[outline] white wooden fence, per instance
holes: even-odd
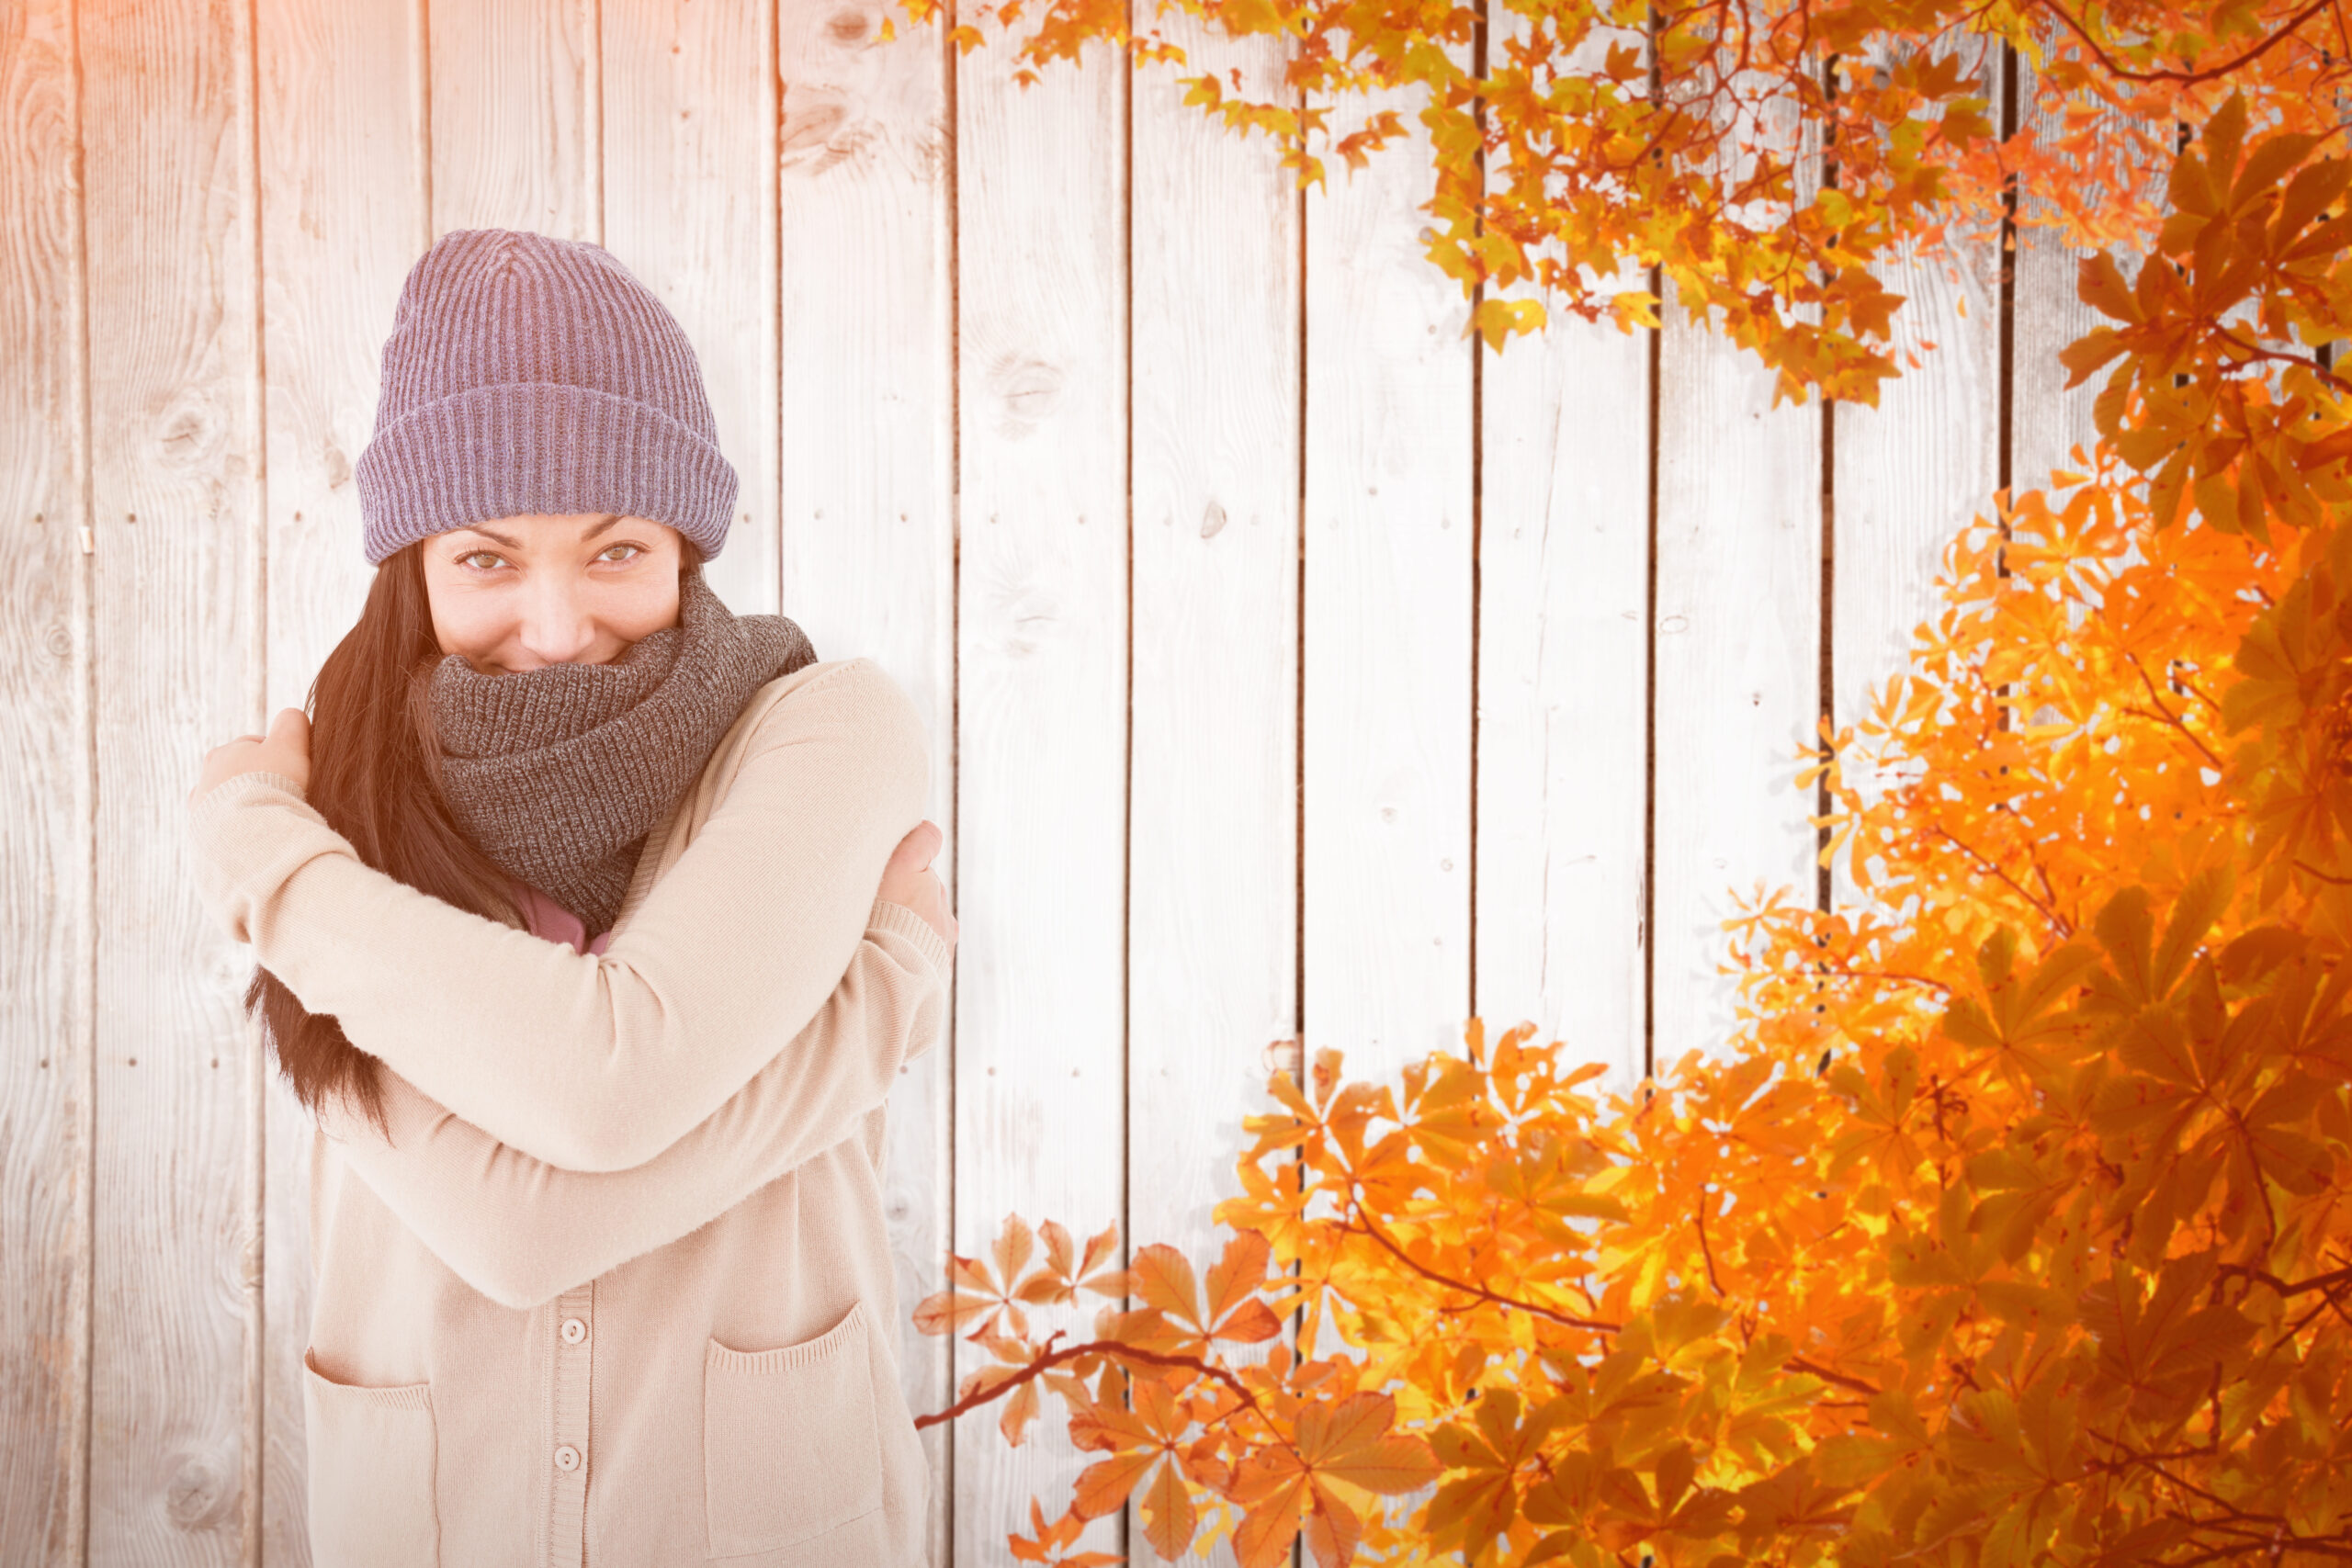
[[[714,582],[734,609],[793,614],[824,657],[876,656],[931,715],[934,795],[961,930],[952,1035],[894,1095],[889,1172],[903,1314],[1011,1212],[1204,1248],[1275,1039],[1340,1047],[1367,1074],[1523,1017],[1627,1077],[1722,1036],[1731,1018],[1718,921],[1760,883],[1827,898],[1793,759],[1825,710],[1850,719],[1924,614],[1941,546],[2010,472],[2030,482],[2086,433],[2052,354],[2076,330],[2068,258],[2028,246],[2007,300],[1988,253],[1903,273],[1906,333],[1939,344],[1876,410],[1775,407],[1755,365],[1683,322],[1637,336],[1567,324],[1498,356],[1464,335],[1467,302],[1420,257],[1418,153],[1301,196],[1263,142],[1219,133],[1163,71],[1130,75],[1107,57],[1017,90],[1001,46],[958,61],[935,28],[880,40],[883,0],[5,0],[0,11],[0,1561],[11,1564],[290,1564],[306,1561],[299,1368],[307,1321],[307,1127],[235,1005],[251,961],[201,918],[181,857],[182,801],[204,750],[297,702],[366,590],[351,466],[371,430],[379,353],[406,268],[439,231],[495,224],[601,241],[667,300],[695,344],[743,499]],[[1057,1511],[1080,1458],[1052,1434],[1009,1450],[988,1416],[933,1432],[934,1562],[996,1564],[1032,1491]],[[904,1375],[916,1410],[941,1408],[970,1350],[904,1332]],[[1271,54],[1198,39],[1198,59],[1268,88]]]

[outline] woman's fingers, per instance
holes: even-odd
[[[281,773],[304,789],[308,786],[311,724],[301,707],[286,707],[273,716],[266,734],[247,733],[209,750],[204,759],[197,784],[187,795],[190,802],[227,779],[242,773],[266,771]]]
[[[930,866],[944,840],[944,836],[936,825],[927,819],[920,823],[904,837],[893,853],[892,865],[911,870],[922,870]]]

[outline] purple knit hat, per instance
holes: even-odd
[[[603,247],[523,231],[483,229],[447,232],[410,269],[382,355],[380,394],[372,437],[354,467],[371,565],[413,541],[456,527],[517,514],[611,513],[672,525],[710,558],[723,547],[738,491],[738,475],[720,452],[695,354],[681,328],[655,296]]]

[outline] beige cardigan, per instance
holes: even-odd
[[[457,908],[365,866],[282,774],[241,773],[190,804],[194,870],[208,906],[311,1010],[334,1014],[356,1045],[383,1059],[390,1145],[358,1111],[331,1101],[315,1139],[311,1213],[315,1293],[304,1378],[315,1565],[672,1564],[725,1558],[748,1567],[900,1568],[920,1562],[930,1477],[898,1380],[896,1290],[881,1202],[884,1099],[901,1065],[936,1043],[946,1005],[947,946],[917,913],[874,897],[890,852],[922,818],[929,783],[922,726],[908,696],[869,659],[809,664],[759,689],[647,847],[601,957]]]

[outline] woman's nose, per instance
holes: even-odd
[[[578,661],[595,642],[596,630],[583,603],[568,583],[547,581],[536,584],[526,597],[518,638],[529,652],[548,663]]]

